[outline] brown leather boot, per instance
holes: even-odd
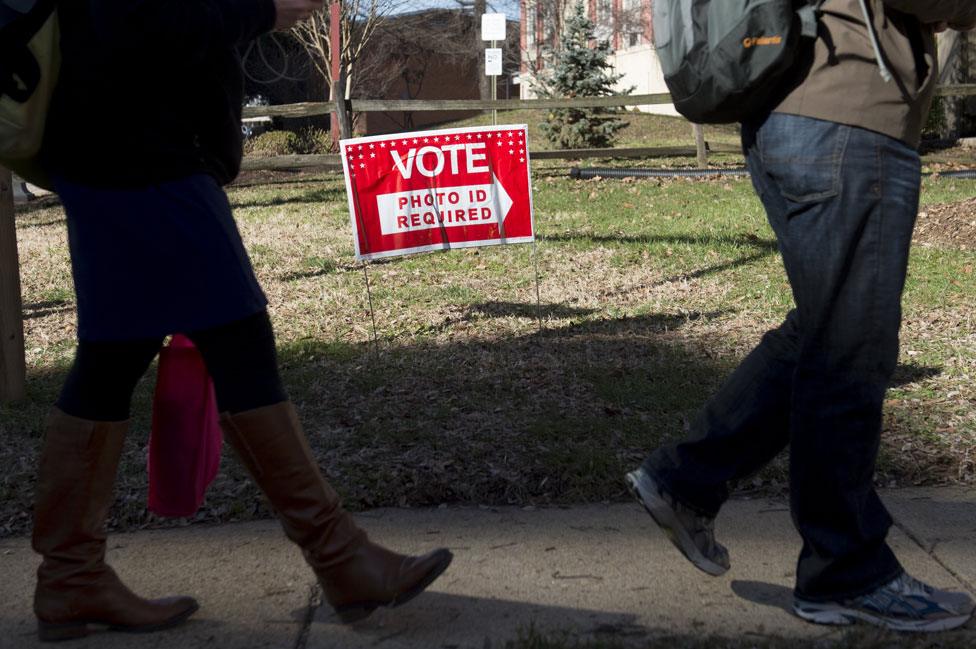
[[[103,525],[112,501],[112,490],[128,422],[96,422],[73,417],[54,407],[47,421],[45,443],[40,459],[34,509],[33,549],[44,557],[38,573],[34,604],[41,641],[51,641],[82,637],[89,633],[88,624],[106,625],[112,630],[139,632],[160,630],[183,622],[199,608],[195,599],[183,597],[149,601],[136,596],[119,579],[105,561],[106,537]]]
[[[350,623],[364,618],[381,606],[398,606],[418,595],[446,570],[453,557],[447,549],[440,549],[421,557],[399,555],[371,542],[341,505],[339,496],[323,478],[314,459],[291,402],[277,404],[223,417],[220,422],[225,436],[274,508],[287,536],[299,546],[323,587],[326,599],[344,623]]]

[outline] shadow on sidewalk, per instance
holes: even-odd
[[[731,584],[731,589],[738,597],[756,604],[781,609],[792,615],[793,611],[792,606],[793,594],[792,590],[783,586],[770,583],[753,581],[733,580]]]
[[[594,639],[632,642],[664,633],[638,624],[633,614],[549,605],[540,603],[429,592],[406,606],[395,609],[380,609],[369,618],[350,627],[341,625],[327,604],[319,607],[307,632],[306,648],[342,647],[347,648],[380,646],[401,647],[462,647],[501,646],[528,632],[554,633],[576,639]],[[296,611],[295,616],[305,613]]]

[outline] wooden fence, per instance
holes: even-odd
[[[472,110],[543,110],[557,108],[624,107],[663,105],[671,103],[670,94],[628,95],[564,99],[496,100],[350,100],[352,112],[418,112]],[[694,137],[696,145],[687,147],[623,148],[572,150],[530,151],[531,159],[633,158],[697,157],[700,166],[707,164],[707,152],[736,153],[741,150],[738,146],[706,142],[703,129],[696,125],[689,133],[689,139]],[[341,170],[341,161],[339,155],[288,155],[267,157],[249,157],[243,161],[243,170],[279,170],[313,168]],[[300,118],[327,115],[336,110],[333,102],[305,102],[285,105],[245,107],[244,117]],[[938,88],[938,96],[976,96],[976,84],[957,84]]]
[[[0,167],[0,404],[25,397],[25,363],[21,293],[12,185],[10,172]]]
[[[26,382],[22,308],[11,173],[0,168],[0,404],[24,398]],[[667,93],[589,98],[558,99],[504,100],[351,100],[352,112],[396,111],[409,112],[456,110],[500,110],[605,107],[624,107],[669,104],[670,97]],[[707,150],[719,152],[739,152],[737,146],[706,143],[701,128],[697,127],[693,133],[697,146],[681,147],[593,149],[529,152],[534,159],[577,159],[589,157],[620,158],[686,156],[697,156],[700,164],[705,165]],[[296,155],[244,159],[243,168],[247,170],[277,170],[307,168],[342,168],[338,155]],[[244,108],[244,117],[269,117],[296,118],[331,114],[335,109],[334,103],[322,102]],[[976,83],[939,87],[939,96],[976,96]]]
[[[356,113],[377,112],[424,112],[470,110],[499,110],[612,107],[663,105],[671,103],[670,94],[655,94],[558,99],[504,100],[351,100],[350,109]],[[689,138],[696,137],[697,147],[619,148],[529,151],[533,160],[550,159],[673,157],[697,157],[704,164],[708,149],[718,152],[739,152],[739,147],[720,144],[710,145],[704,142],[701,127],[696,127],[694,136],[689,130]],[[263,157],[251,157],[244,160],[242,168],[246,170],[278,170],[316,168],[330,170],[342,170],[341,160],[339,155],[294,155]],[[244,117],[301,118],[328,115],[336,110],[333,102],[305,102],[288,105],[245,107]]]

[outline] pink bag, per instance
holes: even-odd
[[[161,350],[158,365],[158,377],[154,395],[152,429],[150,438],[148,466],[149,482],[148,509],[157,515],[167,517],[191,517],[202,504],[206,489],[216,476],[219,468],[222,439],[213,385],[201,355],[189,339],[181,335],[174,335],[169,345]]]

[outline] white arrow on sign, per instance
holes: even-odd
[[[425,189],[378,195],[377,202],[382,235],[400,234],[444,227],[457,227],[495,223],[501,227],[513,204],[511,197],[492,173],[492,184],[487,184]]]

